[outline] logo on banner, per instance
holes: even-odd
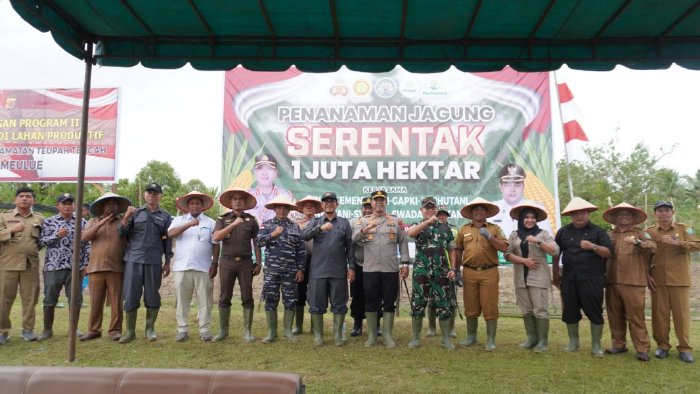
[[[15,109],[16,105],[16,98],[14,97],[9,97],[6,99],[5,108],[6,109],[10,110]]]
[[[387,99],[392,97],[396,94],[397,88],[396,83],[393,79],[389,78],[380,78],[375,84],[374,88],[376,95],[382,98]]]
[[[354,92],[356,96],[365,97],[369,96],[372,87],[370,82],[367,80],[361,79],[354,82],[353,87],[353,92]]]
[[[341,82],[337,82],[337,83],[333,85],[330,89],[330,94],[334,96],[347,96],[348,92],[348,88]]]

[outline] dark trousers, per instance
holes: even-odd
[[[309,282],[308,293],[309,309],[309,313],[316,314],[324,314],[327,310],[329,299],[331,306],[331,312],[334,314],[347,314],[348,288],[346,278],[311,278]]]
[[[355,280],[350,285],[350,294],[352,298],[350,308],[351,316],[356,320],[361,320],[365,318],[365,299],[363,274],[363,270],[362,266],[356,265],[355,268]]]
[[[244,309],[253,308],[252,279],[252,259],[243,261],[220,260],[220,268],[219,272],[220,282],[220,288],[219,307],[230,308],[236,279],[238,279],[241,293],[241,304]]]
[[[61,289],[65,288],[66,296],[70,302],[71,294],[72,273],[71,269],[59,269],[61,270],[49,271],[43,271],[44,281],[44,296],[43,307],[56,307],[60,294]],[[82,291],[78,291],[77,305],[82,306]]]
[[[124,312],[132,312],[140,307],[140,301],[142,294],[146,308],[160,308],[161,304],[161,300],[159,292],[162,280],[162,268],[160,264],[146,264],[125,262],[124,280],[123,284]]]
[[[307,257],[306,264],[304,272],[304,280],[297,284],[297,306],[303,307],[306,303],[307,299],[307,292],[309,280],[309,270],[311,258],[311,254],[307,253]]]
[[[386,313],[395,313],[395,305],[399,288],[399,277],[398,272],[363,272],[364,279],[365,307],[365,312],[378,312],[382,311]]]
[[[582,309],[592,324],[599,325],[604,324],[603,314],[604,280],[602,276],[598,278],[586,279],[562,279],[561,284],[561,293],[563,305],[562,321],[568,324],[576,324],[581,320],[582,316],[580,312]]]

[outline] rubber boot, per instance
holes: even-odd
[[[221,341],[229,336],[230,321],[231,307],[219,307],[219,332],[212,340],[213,342],[217,342]]]
[[[591,353],[596,357],[603,357],[604,353],[601,346],[601,339],[604,325],[599,325],[591,324]]]
[[[52,327],[53,327],[55,311],[55,307],[43,307],[44,323],[44,329],[41,335],[36,339],[39,341],[47,340],[53,336],[53,332]]]
[[[295,318],[294,327],[291,332],[291,334],[296,335],[301,334],[303,331],[304,311],[305,307],[303,305],[301,306],[296,306],[295,313]]]
[[[278,321],[277,310],[267,310],[265,311],[268,329],[268,335],[261,341],[265,343],[270,343],[274,342],[277,338],[277,331]]]
[[[534,349],[534,352],[539,353],[543,353],[548,351],[548,342],[549,322],[549,318],[536,318],[536,327],[538,338],[538,342]]]
[[[252,333],[253,308],[243,308],[244,322],[244,333],[243,340],[249,343],[254,342],[255,338]]]
[[[538,341],[538,337],[535,316],[532,314],[523,315],[523,320],[527,337],[527,338],[524,342],[520,344],[520,347],[524,349],[531,349],[536,346]]]
[[[135,331],[136,321],[138,309],[136,309],[130,312],[125,312],[125,321],[126,331],[122,335],[118,342],[123,344],[132,342],[135,338]]]
[[[450,319],[446,320],[440,320],[439,323],[442,335],[441,346],[448,350],[452,350],[455,348],[450,339],[451,335],[450,334]]]
[[[426,333],[426,337],[434,337],[436,334],[436,306],[432,303],[427,307],[428,328]]]
[[[366,312],[367,325],[368,329],[368,338],[363,347],[372,347],[376,345],[377,340],[378,322],[378,316],[377,312]]]
[[[155,341],[157,338],[154,326],[156,320],[159,312],[159,308],[146,308],[146,319],[145,332],[146,338],[150,341]]]
[[[450,338],[457,338],[457,335],[455,329],[455,325],[456,317],[458,313],[458,311],[456,307],[452,307],[452,313],[449,322],[450,322],[449,329],[449,334]]]
[[[418,318],[414,317],[412,320],[412,332],[413,336],[411,340],[408,345],[409,348],[415,348],[419,347],[421,343],[420,339],[421,329],[422,331],[423,317]]]
[[[477,338],[478,318],[466,318],[467,328],[467,335],[464,341],[460,342],[460,346],[467,347],[477,343]]]
[[[383,339],[384,345],[388,348],[395,348],[396,344],[393,338],[394,313],[390,313],[384,312],[383,321]]]
[[[295,342],[297,341],[297,338],[294,336],[292,327],[295,316],[296,315],[295,310],[289,310],[285,309],[283,317],[284,335],[285,338],[290,341]],[[303,308],[302,311],[303,313]],[[302,317],[303,319],[303,314]]]
[[[311,313],[312,328],[314,332],[314,346],[322,346],[324,341],[323,336],[323,314],[315,313]]]
[[[342,329],[344,322],[345,314],[333,314],[333,337],[335,346],[343,346],[344,344],[342,333]]]
[[[567,324],[567,330],[569,339],[569,343],[564,349],[564,351],[569,352],[573,352],[579,350],[579,323],[573,324]]]
[[[492,320],[486,320],[487,341],[485,347],[485,351],[494,351],[496,347],[495,339],[496,335],[497,327],[497,319]]]

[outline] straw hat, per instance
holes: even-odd
[[[470,219],[472,219],[472,209],[477,206],[483,206],[486,210],[486,217],[489,218],[494,216],[499,213],[500,209],[498,206],[480,197],[476,197],[476,198],[462,208],[460,212],[463,217]]]
[[[285,195],[278,195],[271,200],[269,201],[265,204],[265,208],[270,209],[274,209],[276,205],[283,205],[289,207],[291,210],[296,209],[296,205],[292,200],[292,199]]]
[[[296,205],[296,210],[299,212],[303,213],[302,207],[306,204],[304,203],[310,202],[314,203],[315,213],[319,213],[323,212],[322,203],[321,205],[321,200],[314,196],[308,195],[303,198],[299,200],[297,200]]]
[[[607,223],[615,224],[615,217],[618,212],[625,210],[629,211],[632,213],[634,220],[634,226],[643,222],[647,219],[647,214],[642,210],[632,205],[623,202],[607,210],[603,214],[603,218]]]
[[[511,209],[510,214],[511,218],[518,220],[520,216],[521,211],[524,209],[530,209],[535,211],[536,221],[540,222],[548,218],[547,212],[539,207],[533,205],[525,204],[521,204]]]
[[[565,216],[570,215],[574,212],[584,210],[591,212],[598,210],[598,207],[579,197],[574,197],[567,205],[560,214]]]
[[[246,210],[254,208],[257,204],[257,201],[255,197],[245,189],[238,187],[234,187],[222,193],[219,197],[219,200],[222,205],[227,208],[232,209],[230,201],[231,197],[234,193],[241,193],[245,195],[246,202],[243,209]]]
[[[203,211],[210,209],[214,203],[213,199],[209,196],[205,194],[196,191],[192,191],[187,194],[176,199],[176,205],[179,210],[183,212],[189,212],[188,204],[190,199],[194,198],[198,198],[202,201],[203,207],[202,206]]]
[[[102,215],[104,209],[104,205],[107,200],[114,199],[117,201],[118,205],[119,213],[124,213],[130,205],[132,205],[131,201],[127,198],[116,194],[111,192],[107,192],[95,200],[92,204],[89,209],[90,213],[95,217],[98,217]]]

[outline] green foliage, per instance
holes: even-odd
[[[575,195],[587,200],[604,210],[623,201],[642,208],[649,214],[648,225],[653,224],[653,204],[659,200],[671,200],[676,207],[677,220],[697,227],[700,223],[697,218],[698,203],[700,203],[700,170],[696,171],[696,177],[683,177],[675,170],[659,166],[658,162],[664,155],[656,156],[650,153],[648,146],[638,143],[628,157],[619,152],[612,141],[609,143],[584,149],[588,157],[584,162],[576,161],[569,164]],[[566,165],[563,160],[557,163],[560,201],[563,208],[570,199]],[[593,214],[592,219],[595,223],[604,227],[609,227],[599,214]],[[562,217],[563,224],[568,223],[568,218]]]

